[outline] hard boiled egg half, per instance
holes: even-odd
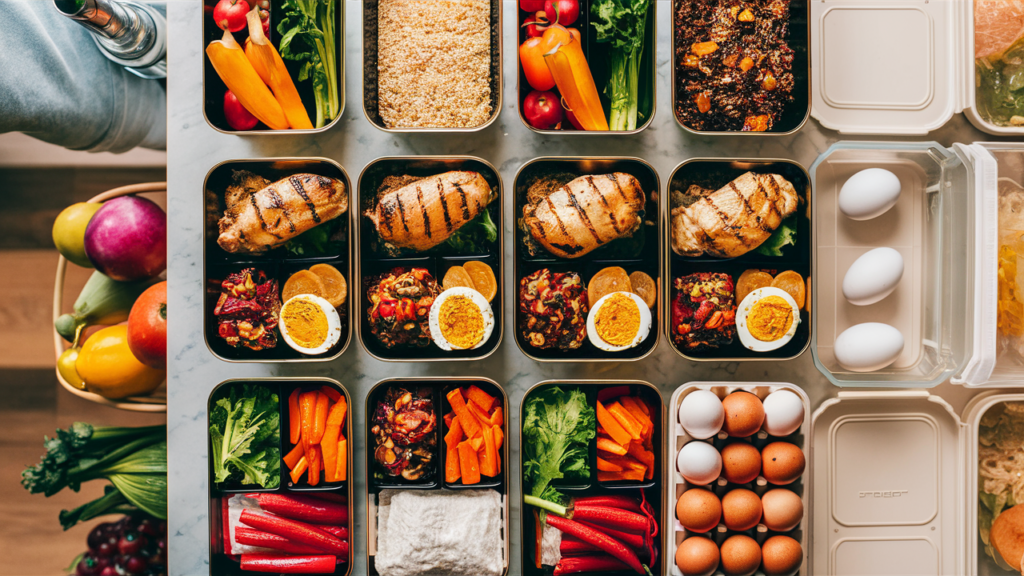
[[[598,300],[588,314],[587,323],[587,334],[592,344],[602,350],[613,352],[622,351],[636,346],[649,336],[652,325],[652,317],[650,309],[639,295],[629,292],[620,291],[608,294]]]
[[[765,352],[775,350],[783,346],[792,339],[801,321],[800,309],[792,296],[786,291],[772,287],[764,287],[753,291],[745,297],[738,307],[736,315],[737,332],[743,346],[756,352]],[[777,325],[773,322],[769,325],[755,324],[751,321],[768,312],[767,308],[777,309],[780,302],[789,307],[789,319],[788,326],[784,323]]]
[[[431,306],[428,321],[432,339],[437,346],[446,351],[475,349],[480,347],[490,338],[495,323],[494,314],[487,300],[480,292],[468,287],[453,287],[441,293]]]

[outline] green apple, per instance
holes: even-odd
[[[94,267],[87,256],[84,247],[84,240],[86,228],[93,216],[103,205],[102,203],[90,203],[80,202],[67,207],[58,215],[54,223],[52,234],[54,243],[58,251],[68,260],[82,267],[90,268]]]

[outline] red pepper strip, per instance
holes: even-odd
[[[653,529],[650,533],[650,538],[647,540],[648,544],[649,556],[652,565],[656,564],[658,551],[654,544],[654,539],[658,536],[659,528],[654,512],[653,506],[647,501],[644,489],[640,489],[641,503],[641,507],[643,511],[647,516]]]
[[[563,534],[561,539],[560,548],[560,553],[564,556],[593,555],[604,551],[571,535]],[[632,547],[627,544],[637,555],[643,561],[650,557],[646,547],[637,549]]]
[[[244,571],[286,574],[330,574],[335,572],[337,562],[334,556],[324,555],[296,556],[284,554],[242,554],[240,568]]]
[[[621,531],[645,535],[650,533],[649,519],[644,515],[616,508],[600,506],[578,506],[573,509],[572,518],[578,521],[587,521],[602,526]]]
[[[584,521],[579,521],[579,523],[587,527],[607,535],[613,538],[634,550],[647,549],[647,538],[643,535],[623,532],[588,522]]]
[[[581,557],[563,557],[553,571],[554,576],[569,574],[588,572],[596,572],[625,570],[630,569],[628,565],[608,555],[601,554]]]
[[[638,574],[650,574],[649,570],[642,564],[636,554],[625,545],[606,534],[574,521],[551,514],[547,514],[544,520],[547,524],[563,532],[575,536],[588,543],[599,547],[614,557],[622,561],[630,568]]]
[[[574,507],[592,507],[599,506],[615,508],[632,511],[638,513],[643,513],[641,504],[634,498],[626,496],[614,495],[608,496],[599,496],[576,498],[574,501]]]
[[[277,535],[248,528],[241,526],[237,526],[234,533],[235,541],[239,544],[267,548],[287,553],[301,555],[317,555],[324,554],[325,550],[312,546],[295,543],[287,539]]]
[[[243,510],[241,517],[241,522],[250,527],[275,534],[298,543],[325,548],[333,551],[335,555],[348,557],[349,545],[335,536],[310,525],[274,516],[253,513],[249,510]]]
[[[333,535],[343,541],[347,542],[349,536],[347,527],[340,526],[318,525],[316,527],[321,530],[328,533]]]
[[[260,507],[265,511],[290,519],[316,524],[348,525],[348,509],[347,504],[342,504],[319,499],[309,496],[294,494],[278,494],[262,493],[257,495]]]

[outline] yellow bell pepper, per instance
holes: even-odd
[[[562,96],[568,106],[585,130],[609,130],[609,126],[602,107],[599,94],[590,69],[582,50],[581,42],[563,26],[555,24],[548,27],[543,36],[544,44],[552,48],[543,56]]]
[[[221,40],[216,40],[207,45],[206,52],[219,76],[228,88],[245,108],[262,122],[272,129],[288,129],[289,123],[279,102],[254,69],[242,49],[229,31],[226,30]]]
[[[283,110],[291,129],[312,129],[313,125],[283,60],[274,46],[264,35],[259,15],[259,6],[253,2],[253,8],[247,15],[249,36],[245,44],[245,55],[261,79],[272,91]]]
[[[166,376],[165,371],[148,367],[134,357],[128,345],[127,326],[123,325],[106,327],[88,338],[82,347],[74,366],[83,381],[87,390],[109,399],[115,399],[149,394],[161,385]]]

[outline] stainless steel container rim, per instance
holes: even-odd
[[[445,161],[450,160],[479,162],[492,171],[498,184],[498,188],[499,216],[498,252],[497,257],[500,263],[497,280],[499,295],[504,296],[505,267],[503,258],[504,250],[504,235],[503,231],[504,213],[504,185],[499,171],[488,161],[479,157],[468,155],[396,155],[377,157],[364,166],[359,175],[356,188],[356,208],[353,212],[355,238],[353,250],[356,257],[355,278],[359,280],[359,293],[353,294],[353,300],[361,299],[362,281],[361,232],[362,220],[361,214],[355,214],[361,211],[361,197],[360,193],[364,176],[371,167],[382,162],[395,161]],[[498,339],[490,350],[482,355],[465,357],[411,358],[384,358],[372,352],[362,336],[363,311],[358,308],[356,316],[353,320],[356,324],[359,343],[363,350],[374,359],[383,362],[459,362],[483,360],[495,353],[502,343],[504,328],[504,318],[502,318],[502,330],[497,331]],[[502,308],[506,306],[504,299],[502,299]]]
[[[323,162],[335,166],[343,176],[349,198],[347,242],[348,260],[348,278],[353,279],[353,212],[354,214],[351,180],[346,170],[341,164],[330,158],[309,156],[311,157],[278,157],[231,159],[220,161],[209,170],[204,178],[203,189],[208,189],[207,184],[211,175],[222,166],[235,163],[264,163],[271,164],[277,162]],[[204,305],[203,341],[207,349],[215,358],[230,363],[299,363],[328,362],[338,358],[348,350],[353,338],[353,284],[349,282],[346,300],[348,318],[347,325],[347,338],[345,343],[337,353],[331,356],[315,356],[285,359],[258,358],[252,359],[238,359],[225,357],[213,350],[209,342],[209,324],[206,317],[207,294],[204,289],[203,307]],[[206,276],[207,258],[207,243],[204,241],[202,266],[204,278]]]

